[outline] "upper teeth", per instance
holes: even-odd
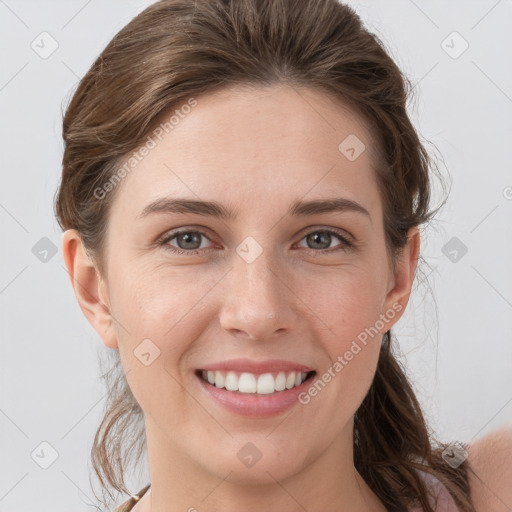
[[[257,375],[247,372],[239,374],[235,372],[207,371],[202,370],[202,378],[212,384],[219,388],[224,388],[230,391],[237,391],[241,393],[249,393],[268,394],[286,389],[290,389],[301,384],[306,379],[307,373],[301,372],[280,372],[274,377],[273,373],[268,373]]]

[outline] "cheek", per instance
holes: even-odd
[[[360,287],[352,289],[353,293],[338,293],[324,312],[329,314],[331,331],[324,330],[320,341],[322,350],[327,354],[326,362],[317,374],[317,379],[309,389],[310,398],[304,397],[305,402],[310,399],[316,408],[315,415],[325,423],[331,423],[330,432],[334,437],[338,428],[356,413],[368,391],[375,375],[379,357],[382,339],[382,333],[376,325],[380,313],[375,296],[363,293]],[[320,397],[316,403],[316,396]]]
[[[113,302],[113,313],[119,321],[126,327],[126,331],[121,330],[120,334],[125,338],[127,330],[132,343],[145,338],[153,339],[160,347],[170,344],[169,340],[177,341],[183,338],[178,335],[186,328],[193,324],[191,317],[197,318],[204,306],[202,302],[215,284],[215,279],[206,277],[199,279],[191,266],[184,266],[175,270],[168,270],[155,268],[147,269],[143,267],[133,268],[128,271],[119,270],[112,278]]]
[[[307,298],[309,305],[314,312],[318,311],[318,315],[330,329],[331,336],[327,337],[329,350],[343,350],[347,341],[356,338],[367,329],[375,326],[380,314],[384,297],[383,288],[368,268],[354,266],[350,268],[340,268],[338,272],[333,272],[315,281],[311,280],[308,286],[304,286],[302,290],[302,296]],[[310,291],[316,289],[317,293]]]
[[[336,389],[341,391],[341,399],[348,408],[361,401],[370,385],[374,375],[379,356],[383,332],[383,324],[380,320],[382,299],[381,291],[376,285],[375,279],[368,271],[361,268],[356,271],[340,273],[338,278],[326,280],[322,293],[315,298],[314,294],[309,296],[311,308],[329,329],[323,328],[319,337],[323,349],[327,354],[329,360],[322,369],[324,382],[334,383],[331,387],[332,391]]]
[[[194,279],[191,267],[172,272],[139,269],[128,272],[120,268],[111,276],[112,290],[112,312],[116,320],[116,327],[119,343],[119,353],[127,380],[134,397],[143,408],[146,414],[164,415],[166,424],[170,430],[179,429],[181,420],[172,412],[177,409],[184,412],[191,406],[181,384],[184,380],[184,375],[179,371],[190,366],[181,364],[184,357],[191,353],[195,340],[199,339],[207,324],[204,315],[204,301],[215,282],[211,284],[209,279]]]
[[[209,303],[209,296],[218,278],[207,275],[199,279],[191,266],[178,269],[133,269],[129,272],[123,271],[121,267],[111,277],[113,296],[112,306],[119,343],[119,353],[127,380],[136,399],[144,408],[145,412],[164,410],[171,404],[184,410],[189,406],[180,383],[186,382],[191,364],[189,360],[196,350],[196,341],[202,337],[212,319],[213,309],[205,310]],[[171,425],[176,419],[171,416],[165,420]]]

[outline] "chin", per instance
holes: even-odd
[[[227,481],[238,486],[250,486],[275,485],[276,481],[280,482],[285,480],[299,472],[301,468],[282,459],[278,460],[268,460],[264,462],[262,457],[253,467],[248,468],[239,463],[223,465],[223,471],[218,476],[224,479],[228,474]]]
[[[252,442],[246,437],[242,440],[237,440],[230,438],[231,444],[236,447],[222,447],[221,452],[209,452],[209,462],[204,457],[201,462],[209,472],[214,474],[219,478],[224,479],[228,475],[227,480],[233,484],[250,486],[274,484],[276,480],[281,481],[286,479],[301,471],[308,463],[304,458],[305,451],[302,445],[300,449],[285,445],[277,434],[273,441],[263,439]]]

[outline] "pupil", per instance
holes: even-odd
[[[320,243],[320,245],[325,244],[325,247],[321,247],[323,248],[327,248],[330,244],[330,233],[324,232],[318,232],[308,236],[309,240],[313,242],[313,244]],[[322,239],[323,237],[323,241],[322,243]]]
[[[181,248],[188,249],[197,249],[200,245],[200,237],[199,233],[186,233],[181,235],[180,235],[179,239],[181,240],[185,240],[185,247],[181,247]],[[193,247],[195,243],[196,245],[199,240],[199,244],[197,247]],[[189,243],[191,243],[192,247],[188,246]]]

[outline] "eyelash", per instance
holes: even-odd
[[[210,249],[185,250],[169,245],[169,242],[181,234],[190,233],[197,233],[205,237],[209,240],[207,234],[199,230],[180,230],[167,235],[156,243],[175,254],[186,255],[194,255],[198,253],[202,250],[208,251]],[[307,249],[317,253],[328,253],[335,252],[339,250],[347,251],[353,248],[355,244],[351,242],[343,236],[337,230],[324,228],[326,229],[317,229],[309,232],[304,235],[301,240],[313,233],[328,233],[337,237],[342,243],[340,246],[329,249]]]

